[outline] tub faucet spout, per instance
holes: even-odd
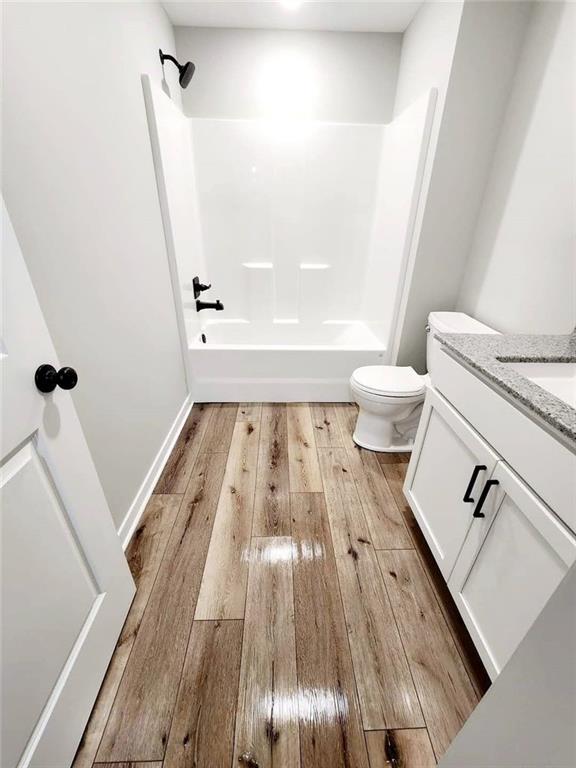
[[[196,301],[196,307],[197,313],[205,309],[213,309],[219,311],[223,310],[224,306],[219,299],[214,302],[205,302],[198,299]]]

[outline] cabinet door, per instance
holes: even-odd
[[[484,482],[495,468],[498,458],[488,445],[441,395],[433,390],[428,390],[404,487],[405,494],[441,570],[447,581],[473,520],[473,508]]]
[[[576,558],[576,539],[548,508],[504,462],[499,462],[491,478],[493,482],[481,511],[484,517],[475,518],[449,581],[449,587],[478,650],[492,678],[498,675]]]

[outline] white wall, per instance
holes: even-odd
[[[156,49],[174,47],[172,28],[159,5],[140,3],[16,3],[5,5],[3,81],[3,190],[9,211],[61,361],[77,368],[80,382],[72,395],[116,524],[120,525],[187,395],[170,283],[140,77],[146,71],[157,81],[162,77]]]
[[[397,86],[394,107],[394,115],[400,114],[419,97],[434,87],[437,92],[437,102],[432,141],[435,146],[442,117],[455,48],[464,4],[463,0],[456,0],[452,2],[427,2],[422,5],[403,36]]]
[[[254,118],[290,115],[334,122],[386,122],[392,117],[401,42],[400,34],[226,29],[176,27],[176,43],[179,60],[193,60],[197,67],[194,79],[183,95],[184,110],[189,116],[216,118]]]
[[[446,97],[464,4],[464,0],[456,0],[452,2],[429,2],[422,4],[403,36],[394,109],[394,114],[398,115],[425,92],[436,89],[436,105],[426,160],[424,166],[421,195],[417,208],[411,249],[407,256],[406,277],[402,295],[399,302],[396,332],[391,351],[394,362],[402,351],[406,360],[410,360],[411,353],[406,354],[407,338],[403,331],[407,309],[410,286],[412,282],[428,195],[430,187],[441,125],[443,120]]]
[[[569,333],[576,324],[576,8],[573,4],[538,3],[534,9],[497,148],[459,298],[459,308],[505,332],[530,333]]]
[[[419,371],[425,368],[425,322],[430,310],[450,310],[456,305],[461,280],[517,61],[530,8],[530,3],[506,2],[466,2],[462,10],[435,151],[431,163],[428,191],[422,206],[417,249],[413,257],[410,286],[403,303],[397,363],[414,365]],[[400,82],[405,68],[420,74],[411,78],[411,89],[423,78],[429,87],[430,73],[438,69],[432,63],[438,59],[438,25],[431,23],[439,15],[443,20],[446,10],[442,2],[422,7],[412,23],[418,25],[421,13],[425,11],[427,24],[416,26],[422,42],[413,41],[401,63]],[[450,31],[445,45],[453,45],[454,24],[450,27],[443,22],[442,31]],[[417,51],[432,56],[431,66],[427,68],[417,56]],[[445,74],[445,64],[433,77],[443,78]],[[407,54],[414,50],[417,64]]]
[[[507,664],[463,727],[440,762],[440,768],[485,768],[492,765],[501,768],[565,768],[576,765],[576,731],[574,727],[574,714],[576,710],[576,668],[574,662],[574,649],[576,645],[576,568],[572,567]]]

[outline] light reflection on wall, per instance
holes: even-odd
[[[261,68],[257,81],[257,94],[261,112],[263,118],[279,122],[309,120],[314,119],[318,102],[318,75],[312,62],[303,54],[293,51],[273,52]]]

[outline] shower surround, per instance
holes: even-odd
[[[408,263],[413,227],[434,104],[434,92],[426,94],[388,125],[279,120],[188,119],[166,95],[143,77],[143,82],[174,290],[193,394],[196,401],[340,401],[349,399],[348,379],[357,366],[391,363],[389,351]],[[191,288],[194,275],[213,285],[208,298],[222,300],[224,312],[197,314]]]

